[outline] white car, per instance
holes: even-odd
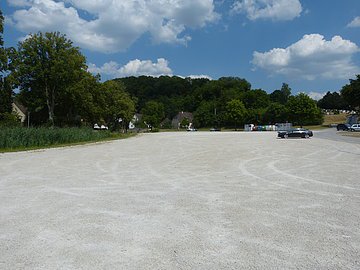
[[[360,124],[354,124],[350,127],[350,131],[360,131]]]
[[[197,131],[197,129],[193,128],[187,128],[187,131],[194,132],[192,131]]]

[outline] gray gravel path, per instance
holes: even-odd
[[[276,133],[195,132],[146,134],[125,140],[82,146],[28,152],[0,154],[0,269],[360,269],[360,145],[339,141],[335,142],[315,136],[310,139],[276,139]]]

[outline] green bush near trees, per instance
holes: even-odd
[[[5,113],[0,113],[0,128],[9,127],[20,127],[21,125],[20,121],[17,115],[13,114],[15,113],[3,112]]]

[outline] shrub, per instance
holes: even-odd
[[[36,148],[49,146],[90,141],[95,141],[103,139],[112,137],[112,134],[108,131],[95,131],[89,128],[26,128],[22,127],[12,128],[7,127],[0,129],[0,149],[15,149]]]
[[[13,113],[1,113],[0,116],[0,127],[20,127],[21,125],[21,123],[17,115]]]

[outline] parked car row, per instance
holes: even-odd
[[[360,131],[360,124],[352,124],[354,125],[346,124],[338,124],[336,127],[338,131]]]

